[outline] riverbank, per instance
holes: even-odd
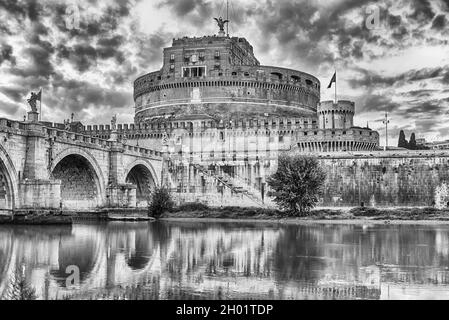
[[[291,216],[279,210],[271,209],[229,207],[217,208],[210,208],[206,206],[198,204],[188,204],[179,207],[171,212],[164,213],[160,218],[164,220],[214,221],[260,221],[290,223],[318,223],[322,222],[340,224],[376,224],[380,223],[393,224],[416,224],[417,222],[445,224],[449,224],[449,210],[439,210],[432,208],[370,208],[318,209],[311,211],[308,215],[301,217]]]
[[[144,222],[155,221],[156,219],[149,216],[147,208],[106,208],[87,211],[70,211],[66,210],[62,211],[58,211],[41,209],[31,209],[10,211],[0,215],[0,225],[71,225],[75,222],[89,221],[108,222],[108,221],[115,222],[119,221],[124,222]]]

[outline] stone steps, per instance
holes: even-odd
[[[206,174],[215,179],[229,188],[234,192],[237,194],[241,194],[245,196],[260,207],[266,207],[262,200],[260,199],[255,195],[244,187],[240,185],[236,185],[234,182],[232,177],[227,177],[223,175],[216,175],[210,172],[199,164],[194,164],[193,166],[198,170],[205,174]]]

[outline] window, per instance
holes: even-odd
[[[220,58],[220,51],[216,51],[215,54],[215,58],[218,59]]]
[[[170,60],[172,63],[175,59],[175,54],[171,54],[170,56]]]
[[[172,64],[170,66],[170,70],[172,73],[175,69],[175,66],[176,65]]]
[[[204,62],[205,56],[204,52],[200,52],[199,54],[199,58],[202,62],[203,60]]]
[[[190,77],[202,77],[206,75],[206,67],[202,66],[204,67],[184,67],[183,70],[183,77],[187,78]]]
[[[292,81],[296,83],[301,82],[301,78],[298,76],[294,75],[292,76],[291,77]]]

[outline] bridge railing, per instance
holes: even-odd
[[[114,146],[114,141],[107,140],[92,136],[74,132],[68,131],[53,127],[44,126],[43,131],[46,136],[75,141],[92,145],[96,145],[103,148],[108,148]],[[128,151],[140,154],[140,155],[160,157],[162,156],[162,153],[157,151],[141,147],[123,144],[125,151]]]
[[[42,129],[41,133],[48,137],[84,143],[91,145],[95,145],[102,148],[109,148],[113,146],[115,142],[90,135],[69,131],[67,131],[53,123],[40,123]],[[0,118],[0,129],[4,131],[17,130],[25,131],[30,130],[30,123],[21,121],[12,120],[5,118]],[[162,157],[162,152],[142,147],[124,144],[123,145],[125,151],[131,152],[145,156]]]

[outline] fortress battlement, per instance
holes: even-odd
[[[322,101],[320,104],[319,102],[317,110],[320,114],[320,112],[349,112],[353,114],[355,113],[355,103],[351,101],[344,100],[340,100],[336,103],[333,101]]]

